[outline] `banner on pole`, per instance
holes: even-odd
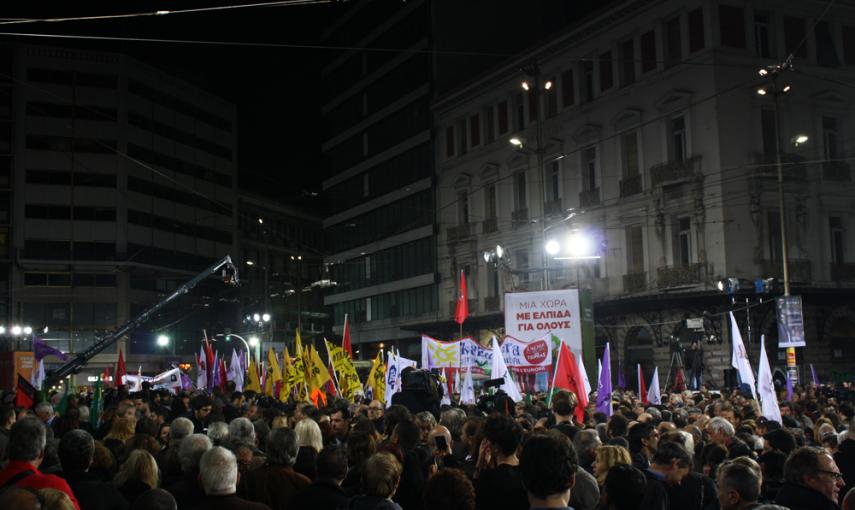
[[[455,341],[445,342],[423,335],[422,340],[422,368],[428,369],[443,368],[470,368],[473,373],[480,374],[489,373],[492,365],[492,350],[481,345],[470,337]],[[504,340],[500,348],[506,364],[514,373],[534,373],[548,370],[552,363],[552,353],[548,341],[542,338],[533,341],[527,342],[508,336]]]
[[[776,308],[778,323],[778,328],[779,348],[783,349],[793,347],[803,347],[806,345],[805,341],[803,315],[802,310],[802,301],[800,296],[781,296],[776,299]]]
[[[561,290],[505,294],[505,327],[508,335],[524,342],[531,342],[554,335],[567,343],[573,352],[582,352],[582,319],[580,312],[579,289],[565,289]]]

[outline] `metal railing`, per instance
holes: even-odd
[[[701,155],[696,155],[683,160],[671,161],[655,165],[650,168],[651,182],[652,186],[680,181],[690,179],[700,172]]]
[[[701,276],[703,265],[702,263],[695,263],[691,264],[667,266],[657,268],[657,283],[659,289],[682,286],[701,283]]]

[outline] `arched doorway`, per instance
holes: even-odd
[[[638,390],[636,367],[640,362],[646,383],[650,381],[654,370],[654,344],[653,335],[649,328],[642,326],[635,326],[628,331],[625,340],[624,357],[623,367],[628,389]]]

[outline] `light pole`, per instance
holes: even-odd
[[[302,332],[301,322],[302,314],[301,305],[302,283],[301,285],[302,271],[302,255],[291,255],[290,258],[296,265],[296,275],[297,283],[296,287],[297,303],[297,329]]]
[[[240,335],[232,333],[227,334],[218,334],[214,337],[223,337],[228,341],[231,337],[235,337],[241,340],[244,344],[246,348],[247,366],[249,366],[250,360],[250,344]],[[250,337],[257,339],[254,345],[256,353],[256,357],[258,357],[259,353],[257,337]]]

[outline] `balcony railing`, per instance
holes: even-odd
[[[666,266],[657,268],[657,280],[658,288],[662,289],[689,285],[701,283],[701,276],[703,264],[698,263],[684,265]]]
[[[676,183],[682,181],[690,179],[700,172],[700,165],[701,157],[697,155],[684,160],[662,163],[652,166],[650,170],[651,180],[651,185],[656,186],[662,184]]]
[[[484,311],[493,312],[499,310],[500,300],[499,296],[489,296],[484,298]]]
[[[850,282],[855,281],[855,263],[832,263],[830,266],[830,272],[832,281],[839,282]]]
[[[591,207],[600,204],[600,188],[597,187],[593,189],[580,191],[579,195],[580,207]]]
[[[810,260],[800,259],[790,259],[788,267],[789,278],[791,282],[812,282],[812,266]],[[783,278],[783,273],[780,262],[775,262],[764,260],[761,265],[761,270],[764,277],[770,277]]]
[[[492,233],[498,231],[498,222],[496,217],[491,217],[493,218],[488,218],[482,221],[482,233],[486,234],[487,233]]]
[[[625,178],[620,181],[620,195],[622,198],[640,194],[643,190],[641,174]]]
[[[842,161],[830,161],[822,163],[822,170],[823,180],[837,182],[850,182],[851,178],[850,173],[850,166],[848,162]]]
[[[635,273],[623,275],[623,284],[625,293],[629,293],[640,292],[646,290],[647,281],[646,276],[646,272],[642,272],[640,273]]]
[[[527,223],[529,219],[528,208],[512,211],[511,217],[513,226],[515,228]]]
[[[544,203],[544,213],[547,215],[557,215],[563,212],[562,202],[561,197]]]
[[[467,237],[471,235],[471,228],[472,224],[467,223],[467,224],[460,225],[447,228],[447,238],[449,241],[458,240]]]
[[[804,180],[806,177],[806,168],[804,164],[805,158],[799,155],[787,153],[781,153],[782,175],[785,180]],[[759,177],[777,178],[777,160],[775,154],[754,154],[754,161],[758,166],[753,174]]]

